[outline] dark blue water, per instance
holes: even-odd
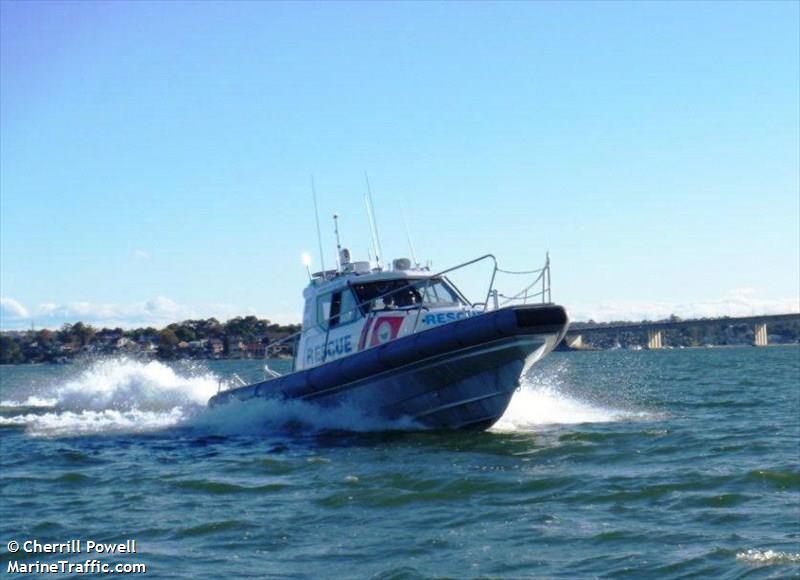
[[[800,348],[772,347],[644,352],[555,353],[535,368],[497,428],[485,433],[398,432],[395,427],[346,410],[322,413],[304,405],[265,404],[258,408],[206,412],[201,403],[217,389],[217,381],[238,372],[247,379],[260,377],[259,362],[224,362],[173,369],[158,363],[107,361],[78,366],[3,367],[0,415],[0,563],[65,560],[64,556],[7,553],[8,540],[64,541],[73,538],[113,541],[137,540],[137,555],[102,557],[103,562],[145,562],[150,578],[226,577],[325,578],[527,577],[800,578]],[[85,554],[65,559],[85,561]]]

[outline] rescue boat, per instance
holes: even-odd
[[[527,370],[551,352],[563,338],[569,325],[566,309],[550,301],[550,268],[549,255],[543,268],[526,272],[512,272],[500,269],[491,253],[436,273],[405,258],[394,260],[391,267],[383,268],[380,263],[351,261],[347,249],[340,249],[337,269],[313,273],[305,290],[302,331],[271,348],[280,348],[291,342],[294,355],[292,372],[281,376],[266,367],[266,380],[221,391],[209,400],[210,406],[268,398],[301,400],[332,409],[351,405],[365,415],[394,420],[409,419],[416,425],[434,429],[488,429],[503,415]],[[450,279],[453,272],[485,260],[494,266],[484,302],[471,303]],[[505,296],[494,287],[498,273],[530,276],[534,280],[517,294]]]

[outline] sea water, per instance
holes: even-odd
[[[352,409],[321,410],[307,403],[267,401],[207,410],[205,401],[238,374],[248,381],[263,378],[262,361],[207,361],[171,364],[123,359],[87,360],[70,366],[0,366],[0,566],[5,574],[10,563],[85,562],[143,562],[151,578],[246,577],[276,578],[653,577],[800,578],[800,347],[554,353],[531,370],[501,421],[488,432],[427,432],[410,421],[387,422]],[[110,543],[136,542],[136,554],[73,554],[9,553],[8,541],[67,542],[74,539]]]

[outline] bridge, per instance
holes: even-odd
[[[787,314],[701,319],[677,320],[672,319],[668,320],[651,322],[646,321],[640,322],[613,324],[594,324],[578,323],[569,330],[564,340],[567,345],[572,348],[580,348],[584,346],[584,337],[596,333],[607,333],[617,331],[636,331],[647,332],[648,341],[646,346],[650,349],[662,349],[663,332],[669,329],[710,326],[722,324],[733,325],[743,324],[754,325],[754,346],[767,346],[768,342],[767,325],[771,323],[786,322],[800,322],[800,313]]]

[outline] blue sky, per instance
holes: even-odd
[[[405,210],[419,255],[440,268],[491,251],[510,269],[537,266],[549,249],[553,262],[553,297],[579,319],[797,311],[800,291],[800,16],[797,2],[369,3],[14,2],[0,1],[0,277],[3,327],[56,326],[81,319],[97,324],[156,325],[193,316],[256,314],[281,322],[299,320],[300,292],[306,278],[299,254],[317,251],[309,177],[315,174],[329,265],[333,260],[330,214],[339,212],[344,243],[362,258],[370,239],[363,207],[364,170],[370,173],[384,249],[389,258],[408,254],[402,217]],[[469,291],[479,286],[486,273],[478,270],[464,281]]]

